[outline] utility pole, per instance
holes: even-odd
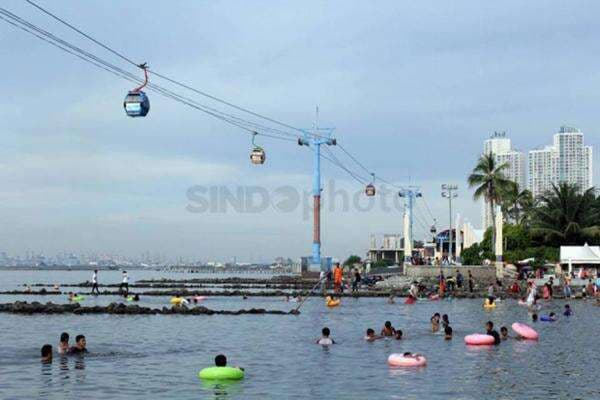
[[[418,186],[408,186],[401,189],[398,194],[400,198],[401,197],[405,199],[405,207],[408,211],[409,219],[409,226],[408,233],[409,231],[410,240],[413,240],[414,236],[413,235],[413,210],[414,202],[415,198],[419,198],[422,197],[422,193],[420,191]]]
[[[458,188],[457,185],[445,184],[441,184],[442,193],[442,197],[448,198],[449,202],[449,245],[448,260],[450,264],[452,260],[452,247],[453,249],[452,243],[453,239],[452,224],[452,199],[457,197],[458,195],[456,192]]]
[[[313,165],[313,233],[312,256],[312,270],[316,270],[316,264],[319,272],[321,269],[321,245],[320,230],[321,190],[321,173],[320,162],[321,156],[320,149],[321,145],[336,145],[336,138],[331,138],[334,128],[319,128],[318,123],[319,111],[317,106],[316,113],[315,128],[311,131],[304,131],[304,137],[298,139],[298,145],[312,147],[314,156]]]

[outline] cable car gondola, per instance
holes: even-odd
[[[148,96],[141,90],[146,86],[148,82],[148,78],[147,67],[145,63],[138,66],[143,69],[145,78],[144,83],[140,86],[128,92],[124,100],[123,106],[127,115],[131,117],[145,117],[148,113],[150,109],[150,104]]]
[[[365,194],[370,197],[374,196],[376,193],[376,189],[372,182],[365,187]],[[373,173],[370,174],[373,176],[373,183],[375,179],[375,177],[374,173]]]
[[[252,163],[252,164],[259,165],[265,164],[264,163],[266,159],[266,155],[264,150],[262,147],[258,146],[254,143],[255,136],[259,133],[253,131],[252,142],[252,143],[254,147],[250,155],[250,159]]]

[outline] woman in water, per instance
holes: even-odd
[[[438,332],[440,328],[440,315],[439,313],[435,313],[431,318],[430,320],[431,324],[431,329],[433,333]]]

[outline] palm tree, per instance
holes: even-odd
[[[496,214],[496,204],[500,203],[501,194],[511,182],[505,177],[503,172],[509,165],[505,163],[499,165],[496,161],[495,156],[491,153],[481,155],[478,160],[477,164],[468,178],[469,187],[476,188],[473,198],[477,200],[484,198],[490,207],[492,216],[492,249],[494,248],[496,235],[496,228],[495,224]]]
[[[595,206],[594,188],[590,188],[581,193],[577,185],[565,183],[553,185],[551,190],[540,197],[540,205],[535,211],[532,232],[542,234],[546,242],[553,242],[559,245],[581,245],[588,239],[596,238],[600,235],[599,216],[599,210]]]
[[[500,193],[502,211],[506,214],[508,218],[518,225],[527,223],[534,205],[534,200],[530,191],[526,189],[522,191],[517,183],[512,181],[508,181],[506,186]]]

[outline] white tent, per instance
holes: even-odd
[[[574,264],[584,265],[589,264],[600,265],[600,246],[589,246],[587,243],[583,246],[560,246],[560,264],[568,264],[570,273],[572,272],[572,268]]]

